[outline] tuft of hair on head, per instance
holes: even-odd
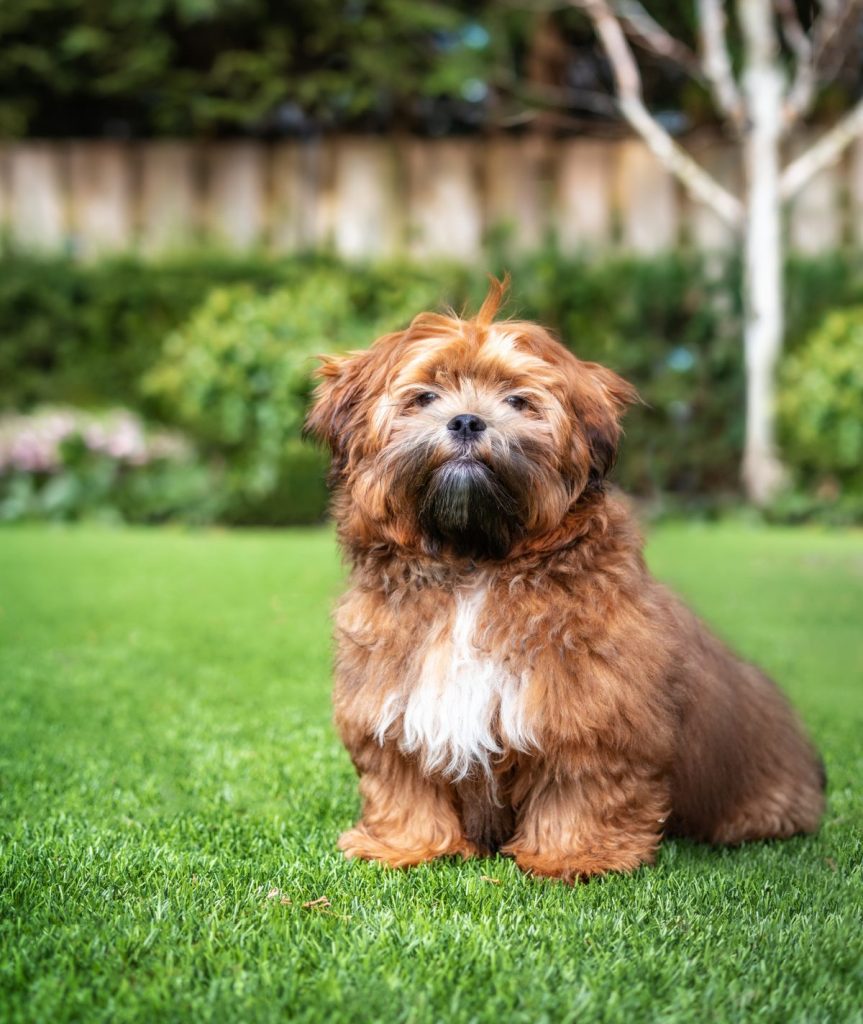
[[[491,324],[501,305],[505,295],[509,288],[511,279],[509,272],[506,272],[501,280],[489,274],[489,290],[475,318],[476,322],[483,327]]]

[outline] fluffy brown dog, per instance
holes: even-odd
[[[651,862],[663,834],[681,834],[721,844],[815,830],[823,810],[823,769],[784,697],[762,672],[733,655],[645,569],[640,538],[627,510],[604,486],[621,434],[619,419],[636,392],[611,370],[575,358],[543,328],[528,322],[493,322],[504,286],[495,283],[475,320],[423,313],[404,331],[382,337],[367,351],[324,360],[308,429],[331,446],[335,519],[352,568],[351,585],[337,611],[336,723],[361,779],[362,818],[339,839],[344,854],[403,867],[446,855],[470,856],[500,849],[527,871],[570,881]]]

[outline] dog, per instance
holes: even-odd
[[[495,320],[507,283],[494,281],[476,317],[422,313],[405,330],[379,338],[368,350],[322,359],[306,430],[331,448],[332,511],[351,570],[350,585],[336,611],[335,723],[359,776],[362,818],[338,840],[344,855],[404,867],[446,856],[510,855],[525,872],[571,882],[652,863],[663,835],[679,835],[719,845],[815,831],[823,813],[825,780],[822,764],[783,695],[766,674],[729,651],[684,604],[648,574],[634,517],[606,483],[621,437],[621,416],[637,396],[633,387],[603,365],[579,360],[544,328],[529,322]]]

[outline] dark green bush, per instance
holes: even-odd
[[[142,405],[141,379],[159,357],[165,337],[188,319],[214,289],[242,284],[260,293],[294,285],[316,271],[329,271],[334,280],[345,280],[359,318],[374,318],[383,307],[409,301],[410,290],[424,281],[422,296],[437,302],[461,302],[465,287],[465,273],[451,268],[348,267],[329,257],[308,255],[279,260],[196,254],[155,263],[126,258],[84,265],[65,259],[0,255],[0,409],[27,409],[41,403]]]
[[[0,134],[5,136],[206,135],[217,133],[292,133],[313,127],[408,125],[436,130],[475,124],[485,104],[463,98],[465,87],[490,73],[491,47],[476,18],[499,9],[488,0],[389,0],[352,7],[341,0],[21,0],[5,0],[0,6],[0,41],[4,50],[0,70]],[[531,20],[507,18],[513,29]]]
[[[290,279],[301,270],[296,261],[286,263],[201,257],[144,265],[133,259],[114,260],[94,265],[81,265],[68,260],[5,256],[0,261],[0,408],[28,408],[43,402],[97,403],[139,403],[138,381],[157,356],[165,335],[189,316],[215,286],[245,282],[263,290]]]
[[[233,522],[293,522],[319,519],[324,507],[322,454],[298,442],[312,353],[361,346],[422,308],[476,309],[486,289],[485,274],[446,266],[350,266],[329,257],[297,257],[278,261],[207,256],[151,265],[129,260],[86,266],[60,261],[0,259],[0,407],[23,409],[42,401],[105,405],[120,402],[189,432],[219,480],[221,517]],[[616,479],[634,493],[701,508],[721,504],[736,494],[743,433],[743,373],[739,273],[732,261],[721,273],[708,272],[697,257],[678,254],[652,259],[614,258],[591,262],[544,252],[528,258],[490,261],[492,270],[512,269],[514,285],[506,312],[549,324],[579,356],[604,362],[636,383],[645,403],[629,412]],[[863,275],[859,259],[837,257],[789,264],[787,349],[791,361],[814,326],[833,308],[863,303]],[[784,433],[785,455],[791,465],[811,466],[793,434]],[[809,467],[800,479],[814,487],[818,472]],[[799,498],[790,517],[801,515]]]

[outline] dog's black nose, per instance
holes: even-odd
[[[463,413],[452,418],[447,425],[448,429],[459,436],[462,440],[470,440],[474,439],[481,433],[487,429],[487,425],[482,419],[475,415],[470,413]]]

